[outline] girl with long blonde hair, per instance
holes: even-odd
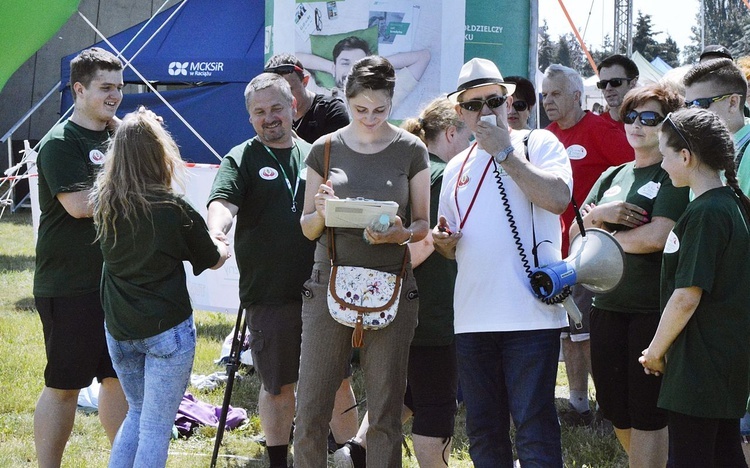
[[[196,275],[208,268],[218,269],[227,258],[227,245],[210,236],[204,220],[173,188],[173,183],[181,180],[184,167],[177,145],[154,113],[142,108],[125,116],[114,135],[106,156],[105,167],[98,177],[92,192],[95,224],[104,259],[101,288],[101,297],[104,310],[107,345],[129,406],[128,413],[114,441],[109,467],[165,466],[173,421],[188,382],[195,352],[196,336],[183,262],[189,260]]]

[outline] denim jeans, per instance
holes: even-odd
[[[192,315],[188,319],[174,327],[159,334],[145,339],[122,341],[115,340],[107,330],[106,337],[111,358],[129,405],[127,415],[116,436],[110,456],[109,467],[165,467],[175,417],[189,380],[195,354],[196,333]]]
[[[510,332],[489,332],[456,334],[456,341],[459,375],[466,411],[466,428],[470,443],[469,453],[476,468],[513,467],[513,453],[509,434],[511,416],[516,429],[515,441],[518,457],[523,467],[540,467],[547,468],[562,467],[562,456],[559,424],[554,403],[554,393],[560,344],[558,329]]]

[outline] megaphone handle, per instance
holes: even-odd
[[[582,315],[580,311],[574,301],[572,297],[573,296],[569,296],[563,301],[563,305],[568,315],[575,325],[575,328],[578,330],[582,329]]]

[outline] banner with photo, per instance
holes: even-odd
[[[537,1],[525,2],[478,0],[455,1],[449,0],[340,0],[336,1],[272,0],[266,1],[266,59],[277,53],[286,52],[295,54],[314,77],[308,86],[317,93],[342,95],[344,80],[353,63],[360,58],[370,54],[377,54],[388,58],[397,70],[397,84],[392,119],[399,120],[416,115],[420,109],[437,96],[454,90],[461,65],[471,57],[486,57],[496,62],[504,74],[528,75],[530,37],[530,4]]]

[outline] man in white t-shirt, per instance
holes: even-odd
[[[543,266],[561,259],[561,237],[559,216],[569,204],[572,185],[571,168],[564,146],[546,130],[526,131],[508,130],[507,115],[515,85],[504,81],[496,65],[489,60],[476,58],[464,64],[459,77],[457,91],[448,95],[457,105],[457,112],[476,136],[476,143],[447,163],[440,198],[440,221],[433,234],[435,248],[442,254],[457,260],[458,268],[454,300],[456,344],[460,380],[467,412],[466,423],[472,461],[476,467],[513,467],[513,453],[509,433],[511,416],[516,428],[516,449],[521,465],[562,467],[560,431],[554,404],[554,391],[560,345],[559,332],[567,323],[563,307],[544,304],[534,296],[528,278],[535,265]],[[539,250],[533,254],[534,236]],[[528,159],[525,149],[528,135]]]

